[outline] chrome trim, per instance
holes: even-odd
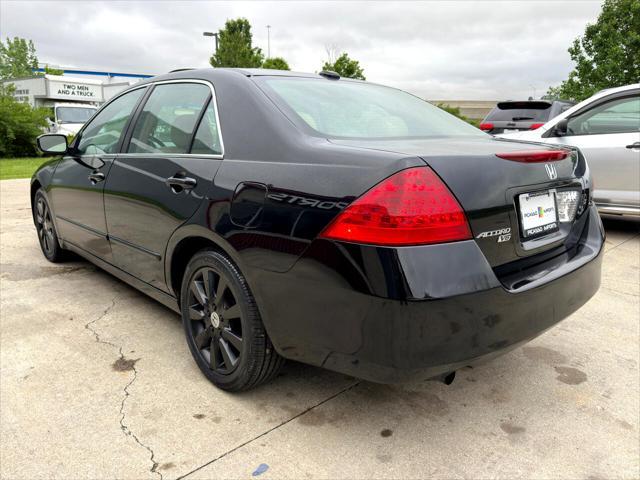
[[[596,202],[597,209],[600,214],[621,215],[640,216],[640,207],[625,206],[621,206],[604,204],[599,204]]]
[[[150,154],[140,153],[131,153],[125,152],[118,154],[119,156],[142,157],[188,157],[186,158],[197,157],[223,159],[225,151],[224,143],[217,102],[217,97],[214,85],[207,80],[183,78],[185,79],[166,80],[160,81],[152,81],[136,88],[141,88],[144,86],[180,83],[197,83],[205,85],[209,87],[211,92],[220,143],[221,150],[221,154],[197,154],[185,153],[181,154],[161,153],[154,153]],[[129,92],[135,89],[125,90]]]
[[[122,153],[116,155],[120,158],[165,158],[201,158],[224,159],[223,155],[217,154],[190,154],[160,153]]]

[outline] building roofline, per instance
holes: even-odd
[[[89,70],[73,69],[69,69],[62,67],[64,68],[59,68],[66,74],[70,74],[89,75],[111,77],[139,78],[150,78],[155,75],[143,74],[139,74],[116,72],[109,72]],[[36,72],[45,72],[45,68],[38,68],[33,70]]]

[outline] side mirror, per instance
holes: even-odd
[[[559,137],[566,136],[568,131],[568,120],[569,119],[565,118],[561,120],[555,125],[555,126],[553,130],[554,135]]]
[[[37,145],[40,150],[44,153],[57,155],[66,153],[68,150],[67,136],[60,134],[46,134],[40,135],[37,139]]]

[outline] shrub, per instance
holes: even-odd
[[[18,101],[12,96],[12,87],[0,86],[0,157],[32,156],[37,154],[35,140],[37,136],[43,133],[46,126],[47,110],[43,108],[32,108],[29,104]]]
[[[435,106],[453,115],[478,128],[479,128],[480,121],[478,120],[472,119],[461,114],[459,107],[452,107],[446,104],[439,103]]]

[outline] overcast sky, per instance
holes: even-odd
[[[34,40],[40,61],[55,65],[122,72],[159,74],[179,67],[206,67],[213,48],[213,38],[201,36],[203,31],[217,31],[228,18],[245,17],[252,23],[254,45],[267,50],[267,24],[271,25],[271,55],[284,57],[294,71],[318,71],[326,57],[326,46],[333,45],[361,62],[368,80],[395,86],[429,99],[487,99],[527,98],[535,90],[538,96],[565,79],[572,66],[567,49],[575,37],[582,34],[586,25],[595,21],[600,10],[600,1],[408,2],[184,2],[175,1],[109,2],[17,1],[0,0],[0,36],[5,37],[20,36]]]

